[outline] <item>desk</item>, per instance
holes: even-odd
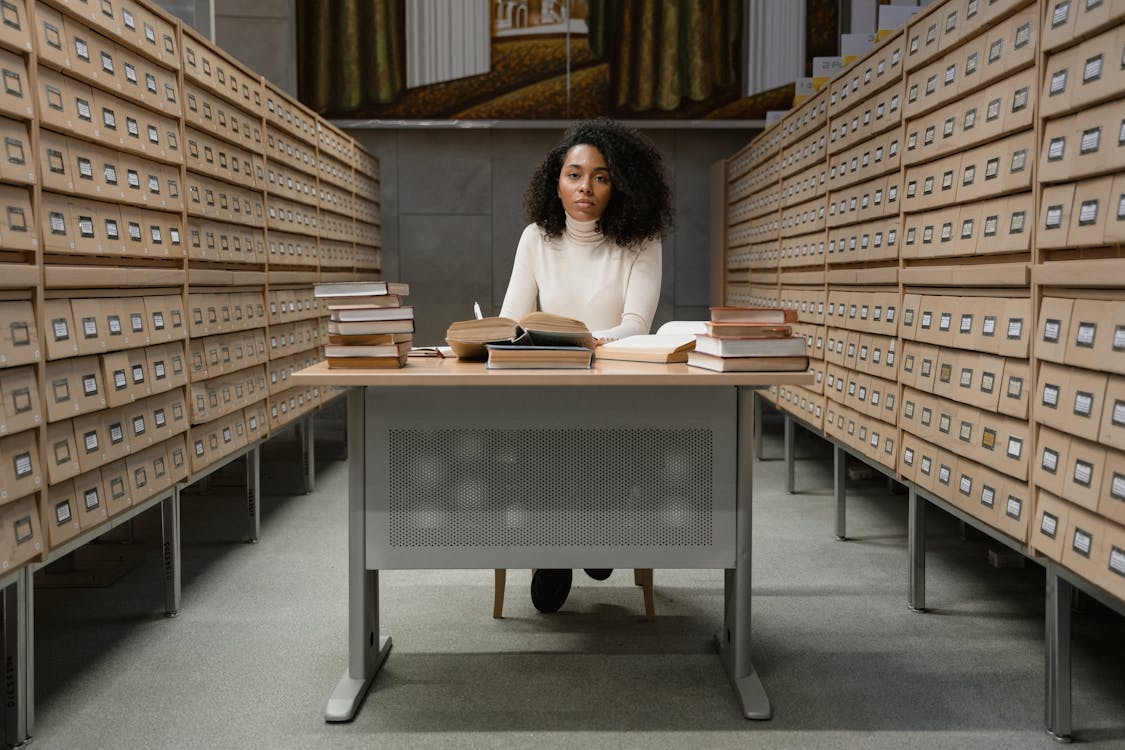
[[[349,528],[348,668],[326,704],[327,721],[352,720],[371,682],[391,649],[391,638],[379,630],[378,577],[379,569],[552,567],[561,568],[724,568],[724,623],[715,640],[719,655],[747,719],[769,719],[770,703],[751,662],[751,532],[754,389],[775,384],[810,385],[808,373],[717,373],[687,366],[600,361],[590,370],[486,370],[481,363],[415,358],[402,370],[332,370],[322,363],[294,375],[297,384],[348,386]]]

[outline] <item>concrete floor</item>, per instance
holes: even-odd
[[[299,444],[285,435],[264,447],[261,543],[245,544],[246,521],[237,465],[217,476],[208,493],[183,496],[183,605],[178,618],[164,618],[158,513],[150,512],[136,520],[132,544],[120,544],[121,534],[77,553],[75,569],[89,568],[99,559],[123,559],[124,576],[104,588],[36,588],[36,711],[32,747],[51,748],[510,748],[543,747],[1022,748],[1055,746],[1043,731],[1043,572],[1037,565],[997,569],[986,562],[992,543],[933,508],[929,512],[926,615],[906,608],[906,501],[879,478],[849,484],[849,541],[835,541],[830,451],[822,441],[799,434],[798,494],[783,493],[783,462],[769,459],[755,466],[754,659],[775,709],[772,721],[742,720],[710,639],[721,623],[722,575],[720,571],[656,570],[656,623],[644,622],[642,597],[626,570],[598,583],[579,573],[564,611],[547,617],[534,611],[527,595],[529,571],[510,571],[504,620],[491,619],[491,571],[391,571],[381,575],[383,630],[394,637],[394,649],[358,717],[347,725],[324,724],[323,705],[346,665],[346,465],[328,456],[339,449],[339,431],[318,427],[318,487],[313,495],[289,494],[299,485]],[[1073,618],[1074,738],[1092,747],[1125,747],[1125,643],[1122,617],[1083,597]],[[767,419],[766,455],[781,454],[780,424]]]

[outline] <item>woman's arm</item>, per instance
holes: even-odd
[[[499,316],[518,321],[527,314],[536,310],[538,289],[534,274],[532,255],[537,252],[541,242],[539,228],[534,224],[530,224],[525,229],[518,244],[509,283]]]
[[[659,238],[647,242],[639,252],[630,271],[627,283],[621,322],[617,326],[607,329],[592,331],[595,338],[607,342],[633,335],[649,333],[659,301],[662,271],[662,244]]]

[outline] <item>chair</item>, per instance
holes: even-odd
[[[653,568],[639,568],[634,570],[634,584],[641,587],[643,592],[645,609],[645,619],[650,622],[655,620],[654,596],[653,591]],[[495,569],[493,617],[501,620],[506,586],[506,569]]]

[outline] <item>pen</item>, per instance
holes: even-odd
[[[475,318],[479,320],[483,318],[482,312],[478,302],[474,302],[473,306]]]

